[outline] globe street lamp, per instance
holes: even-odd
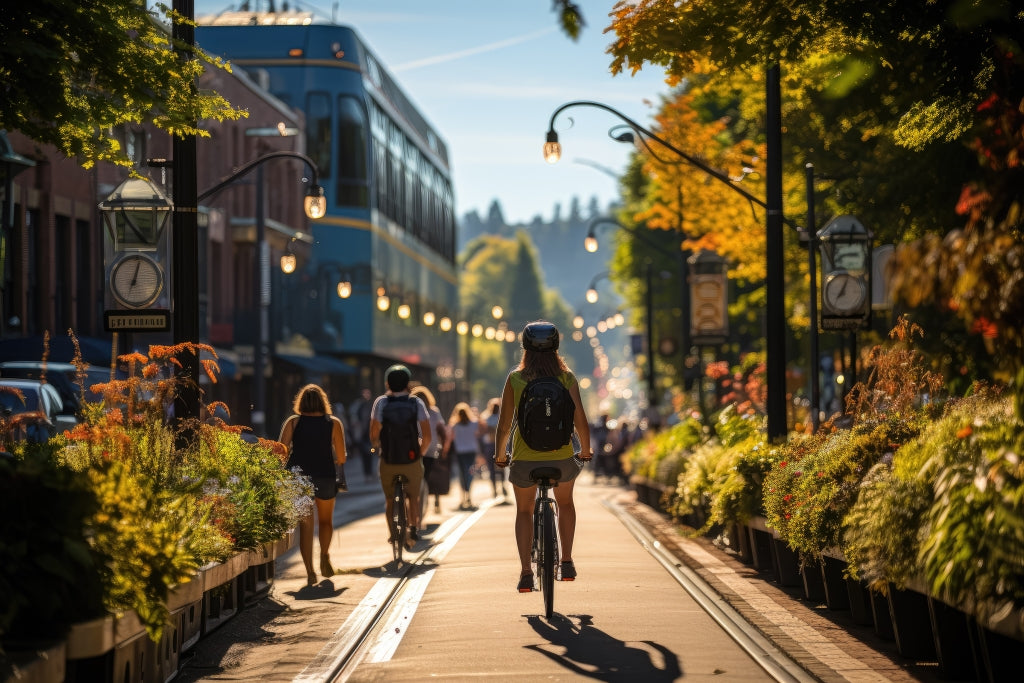
[[[781,206],[781,167],[780,163],[781,127],[778,122],[779,102],[779,68],[773,65],[768,71],[767,85],[768,133],[768,201],[760,199],[735,184],[728,174],[712,167],[700,159],[683,151],[617,110],[603,103],[585,100],[573,101],[560,106],[552,113],[543,149],[543,156],[548,163],[555,163],[561,158],[562,150],[555,124],[558,115],[571,107],[594,107],[612,114],[624,122],[632,132],[644,141],[652,140],[685,161],[725,185],[751,203],[766,209],[767,253],[766,304],[766,346],[768,373],[766,409],[769,441],[784,440],[786,436],[785,339],[784,271],[782,226],[785,221]]]

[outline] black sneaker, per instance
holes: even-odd
[[[573,561],[565,561],[561,563],[561,581],[573,581],[577,576]]]
[[[415,527],[409,527],[408,537],[411,541],[416,542],[420,540],[419,536],[418,531]]]
[[[521,575],[517,588],[518,593],[533,592],[534,578],[532,573],[526,573]]]

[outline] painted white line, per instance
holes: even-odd
[[[400,577],[381,577],[310,663],[293,681],[299,682],[324,681],[351,652],[400,582]],[[353,665],[368,658],[373,662],[386,661],[393,656],[436,568],[433,564],[409,580],[389,618],[377,628],[377,641],[366,654],[353,661]],[[454,515],[440,525],[432,536],[439,541],[428,553],[433,562],[440,562],[464,534],[497,500],[491,499],[483,502],[479,508],[469,515]]]
[[[388,662],[395,653],[405,634],[425,591],[433,576],[437,566],[441,562],[469,528],[494,504],[494,498],[486,501],[457,527],[430,553],[430,558],[434,563],[427,569],[413,576],[403,587],[400,600],[396,601],[388,619],[378,627],[376,641],[363,659],[372,663]]]

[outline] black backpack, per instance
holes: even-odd
[[[419,440],[417,400],[410,396],[387,396],[382,410],[380,442],[383,461],[389,464],[409,464],[421,457]]]
[[[516,424],[521,437],[533,451],[551,451],[559,449],[569,443],[573,434],[575,405],[570,393],[557,377],[539,377],[528,382],[521,394],[516,413]]]

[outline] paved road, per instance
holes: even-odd
[[[704,539],[687,539],[657,514],[634,501],[631,493],[622,488],[595,484],[586,473],[577,487],[578,527],[575,557],[580,578],[556,584],[554,618],[544,619],[541,593],[517,594],[518,565],[512,535],[514,507],[490,496],[489,484],[478,481],[473,496],[481,505],[476,512],[457,511],[457,492],[442,501],[440,512],[427,515],[428,533],[420,548],[436,545],[428,563],[418,571],[398,611],[358,654],[358,665],[346,674],[349,681],[494,680],[532,680],[671,681],[685,679],[728,681],[773,680],[755,660],[761,660],[787,680],[905,681],[928,680],[887,653],[877,651],[821,616],[820,611],[780,591]],[[277,578],[269,594],[202,641],[183,658],[178,681],[262,680],[267,681],[321,680],[353,637],[353,623],[377,606],[397,580],[386,539],[382,494],[374,486],[352,481],[350,493],[339,496],[332,558],[340,574],[309,588],[296,548],[277,560]],[[695,598],[680,585],[679,570],[704,575],[759,627],[739,634],[744,650],[701,605],[731,609],[717,596]],[[781,651],[760,634],[772,634],[812,674],[773,659]],[[659,541],[642,545],[633,526],[653,531]],[[670,550],[667,569],[649,549]]]

